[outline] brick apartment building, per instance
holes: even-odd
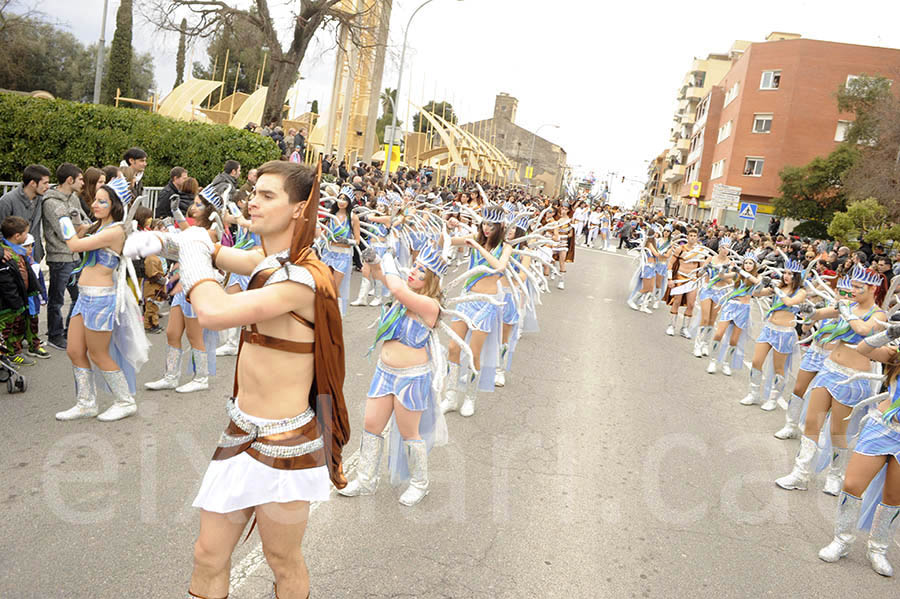
[[[843,140],[853,115],[838,112],[835,94],[839,87],[858,75],[883,76],[895,80],[900,79],[900,50],[805,39],[797,35],[779,33],[770,35],[766,42],[754,43],[734,58],[731,68],[698,104],[681,187],[686,197],[691,182],[700,181],[703,187],[698,207],[689,213],[703,219],[715,218],[727,225],[741,225],[735,211],[713,210],[708,201],[716,183],[741,187],[741,201],[759,205],[754,229],[765,230],[771,218],[773,198],[779,196],[779,173],[784,166],[802,166],[817,156],[827,155]],[[677,199],[687,205],[688,197]]]

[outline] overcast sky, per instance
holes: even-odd
[[[695,0],[685,3],[657,0],[610,3],[593,0],[434,0],[417,14],[410,29],[408,58],[401,95],[401,116],[405,116],[406,95],[411,89],[413,103],[423,104],[433,98],[450,100],[462,122],[490,117],[496,92],[506,92],[519,99],[517,124],[532,130],[545,123],[559,124],[559,129],[545,127],[540,134],[563,147],[578,172],[592,171],[602,179],[609,170],[634,179],[645,179],[646,162],[667,146],[677,89],[693,58],[728,50],[735,38],[761,42],[770,31],[795,32],[814,39],[900,48],[900,3],[887,0],[858,0],[850,5],[844,0],[760,0],[739,4],[717,0]],[[39,8],[55,17],[86,44],[99,37],[103,0],[43,0]],[[300,102],[317,99],[322,110],[328,106],[334,56],[333,41],[322,35],[300,66],[305,79]],[[154,51],[157,84],[164,95],[172,88],[177,37],[158,33],[135,14],[134,44],[139,51]],[[394,0],[390,37],[393,58],[388,61],[382,87],[395,87],[400,46],[409,16],[423,0]],[[273,12],[287,17],[296,1],[270,0]],[[110,0],[106,40],[112,40],[118,0]],[[194,61],[207,59],[199,45],[193,51]]]

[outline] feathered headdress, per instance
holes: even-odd
[[[802,273],[804,269],[800,261],[787,259],[784,266],[785,270],[795,273]]]
[[[498,224],[502,224],[504,221],[504,211],[503,207],[497,204],[486,204],[482,209],[482,213],[481,215],[484,222]]]
[[[880,286],[884,280],[882,275],[862,266],[857,264],[853,268],[851,275],[851,280],[857,282],[867,285]]]
[[[850,275],[844,275],[838,279],[836,285],[838,289],[846,291],[850,291],[852,288]]]
[[[133,196],[127,181],[124,177],[120,176],[110,180],[106,185],[113,189],[121,203],[126,206],[130,203],[133,198]]]
[[[222,210],[224,203],[222,199],[212,185],[209,185],[199,192],[199,196],[214,206],[218,211]]]

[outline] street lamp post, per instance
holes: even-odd
[[[101,24],[101,33],[97,51],[96,68],[93,95],[93,104],[99,104],[100,100],[100,96],[102,72],[103,57],[105,42],[105,31],[107,18],[108,0],[104,0],[103,14]]]
[[[422,8],[434,0],[426,0],[416,8],[411,15],[408,21],[404,34],[398,76],[398,81],[395,92],[399,98],[404,66],[407,43],[408,33],[412,20]],[[385,162],[385,167],[384,180],[387,181],[389,177],[391,157],[394,143],[394,135],[397,123],[397,113],[396,108],[393,110],[391,127],[388,145],[388,150]]]
[[[533,156],[536,138],[538,133],[542,128],[546,127],[550,127],[558,129],[560,125],[552,124],[543,124],[537,128],[533,134],[533,136],[529,158],[529,162],[528,165],[529,169],[533,169]],[[533,179],[533,170],[531,179]],[[529,187],[531,185],[529,182]]]

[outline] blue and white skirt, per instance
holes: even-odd
[[[460,302],[455,309],[469,318],[473,323],[475,330],[488,333],[492,331],[495,323],[500,313],[500,307],[486,301],[473,301],[469,302]],[[455,316],[451,320],[451,322],[462,320]]]
[[[823,369],[824,362],[827,356],[827,352],[819,345],[813,344],[808,348],[803,357],[799,366],[799,369],[807,372],[818,372]]]
[[[861,372],[835,363],[829,358],[825,358],[822,368],[810,384],[808,389],[812,390],[821,387],[825,388],[835,400],[845,406],[852,407],[873,394],[869,380],[857,380],[844,385],[844,381]]]
[[[519,311],[515,301],[515,298],[512,292],[505,293],[502,319],[504,324],[511,325],[517,324],[519,320]]]
[[[717,287],[709,288],[705,287],[699,291],[699,301],[710,300],[717,304],[722,300],[729,288],[727,287],[715,288]]]
[[[225,286],[226,289],[235,285],[238,285],[242,291],[246,291],[250,281],[250,275],[240,275],[231,273],[227,282]]]
[[[640,275],[642,279],[648,279],[655,278],[656,274],[656,263],[647,263],[642,268],[641,275]]]
[[[870,456],[894,456],[900,463],[900,424],[895,424],[895,428],[890,428],[882,421],[882,412],[874,411],[873,416],[867,419],[856,444],[854,452]]]
[[[667,262],[661,261],[656,263],[655,268],[655,272],[657,276],[661,276],[666,275],[667,271]]]
[[[328,249],[323,249],[321,257],[322,262],[334,269],[336,271],[346,275],[351,271],[352,265],[352,257],[353,249],[349,247],[342,247],[333,245]]]
[[[766,322],[757,340],[757,343],[768,343],[774,351],[783,354],[788,354],[792,353],[798,340],[798,336],[796,331],[793,327],[776,325]]]
[[[718,320],[720,322],[725,322],[732,321],[734,325],[743,330],[748,330],[750,323],[751,310],[750,305],[731,300],[725,304],[720,313]]]
[[[432,383],[433,375],[430,363],[406,368],[397,368],[384,364],[379,357],[374,375],[367,393],[367,397],[372,398],[395,395],[405,408],[412,411],[423,411],[427,409],[432,392]]]
[[[173,296],[171,306],[172,308],[179,307],[181,310],[185,318],[190,318],[195,319],[197,316],[192,306],[188,301],[183,291],[180,291]]]
[[[103,287],[78,285],[79,294],[72,312],[71,317],[81,315],[83,319],[85,328],[89,330],[109,332],[113,330],[116,311],[116,293],[114,287]]]

